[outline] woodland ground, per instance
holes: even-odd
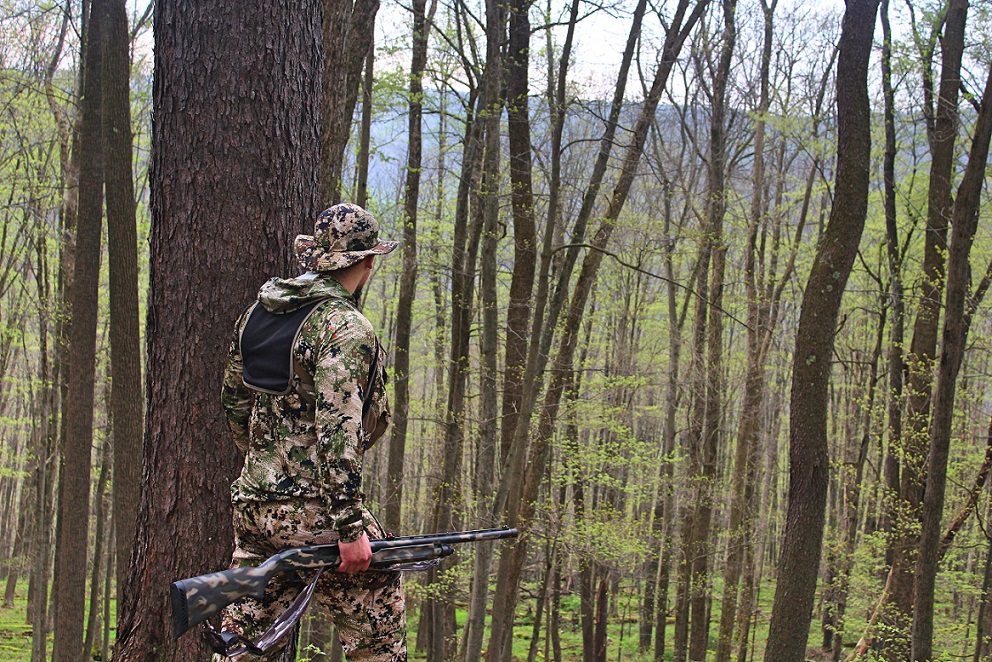
[[[625,590],[618,605],[617,614],[610,618],[608,660],[647,661],[654,659],[650,653],[641,653],[638,649],[638,594],[632,590]],[[27,581],[19,584],[13,608],[0,609],[0,662],[26,662],[30,660],[31,628],[25,619]],[[579,620],[579,599],[577,594],[563,594],[561,603],[562,619],[561,639],[563,659],[569,661],[582,660],[582,638]],[[514,662],[527,660],[534,619],[534,600],[526,599],[518,609],[514,635]],[[754,643],[755,660],[761,658],[769,620],[759,618]],[[770,612],[775,583],[766,580],[762,585],[758,608],[766,613]],[[719,601],[713,604],[711,635],[711,653],[716,647],[716,632],[719,619]],[[409,615],[409,639],[411,646],[416,639],[417,613],[413,610]],[[819,620],[814,618],[811,630],[810,644],[818,643],[820,639]],[[542,623],[541,640],[536,660],[543,661],[546,631]],[[461,606],[457,612],[459,627],[464,624],[467,611]],[[670,620],[667,633],[668,648],[674,635],[674,623]],[[424,660],[426,655],[414,653],[411,659]],[[863,622],[852,624],[857,632]],[[538,587],[528,587],[535,594]],[[671,652],[664,659],[671,660]]]

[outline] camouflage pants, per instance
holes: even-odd
[[[405,605],[400,572],[344,574],[326,570],[318,582],[311,607],[322,608],[334,623],[348,662],[405,662],[407,658],[405,639]],[[254,565],[284,548],[335,542],[338,534],[329,528],[322,504],[317,500],[254,503],[236,503],[233,518],[236,544],[232,566]],[[245,598],[227,608],[223,615],[223,629],[237,632],[252,640],[257,640],[281,612],[286,609],[303,588],[307,578],[286,575],[273,579],[261,600]],[[371,538],[383,537],[384,533],[376,520],[369,514],[366,518],[366,530]],[[256,656],[244,655],[241,660],[260,660]],[[267,659],[279,656],[274,650]]]

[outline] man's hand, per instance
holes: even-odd
[[[338,546],[340,558],[340,564],[336,571],[346,573],[355,573],[364,571],[368,569],[372,558],[372,551],[367,534],[363,533],[360,538],[351,543],[339,542]]]

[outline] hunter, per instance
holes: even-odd
[[[313,600],[328,611],[348,661],[406,661],[404,598],[400,572],[365,572],[371,560],[369,540],[386,534],[365,503],[361,488],[363,453],[383,435],[390,418],[386,394],[385,354],[370,323],[355,305],[371,274],[376,257],[390,253],[398,243],[379,240],[379,224],[369,212],[354,204],[336,204],[318,215],[312,235],[297,236],[294,251],[305,274],[292,279],[273,278],[261,286],[256,301],[238,318],[223,381],[221,399],[235,443],[244,455],[244,466],[231,488],[235,542],[232,566],[254,565],[285,548],[338,542],[341,559],[340,570],[324,572],[317,581]],[[223,628],[254,641],[304,588],[306,577],[284,576],[272,582],[261,601],[247,597],[224,611]],[[285,639],[274,650],[285,648]]]

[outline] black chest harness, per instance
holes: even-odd
[[[326,297],[285,313],[272,313],[256,302],[240,335],[239,344],[242,361],[242,376],[244,384],[253,390],[275,395],[287,395],[293,390],[292,381],[295,372],[298,376],[301,371],[296,369],[294,349],[303,326],[319,305],[334,297]],[[379,351],[378,342],[372,349],[370,368],[363,399],[363,416],[368,413],[377,378]],[[312,380],[310,375],[300,375],[303,379]]]
[[[291,391],[294,372],[294,347],[304,324],[315,309],[329,298],[323,298],[291,311],[283,313],[272,313],[256,302],[240,335],[240,348],[243,364],[243,380],[245,385],[257,391],[278,395],[286,395]]]

